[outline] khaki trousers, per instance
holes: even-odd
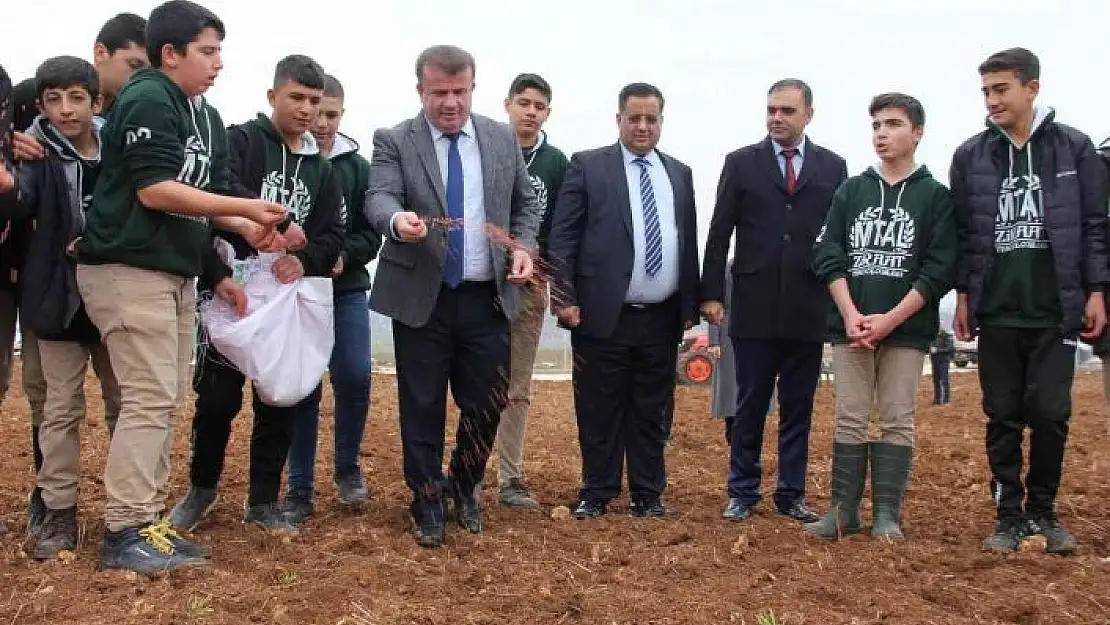
[[[530,398],[531,383],[540,335],[547,306],[548,285],[530,285],[520,291],[520,306],[510,331],[510,346],[511,358],[508,394],[509,405],[502,413],[496,437],[496,443],[499,459],[499,481],[503,486],[513,479],[521,479],[523,474],[523,453]]]
[[[39,339],[38,347],[42,370],[46,383],[45,417],[39,431],[39,440],[43,455],[43,464],[37,475],[37,484],[42,490],[43,502],[53,511],[76,506],[80,473],[80,426],[86,415],[84,384],[90,357],[105,394],[105,404],[119,406],[119,388],[112,370],[108,351],[104,344],[88,345],[71,341],[52,341]]]
[[[115,532],[157,520],[164,509],[169,472],[173,425],[186,396],[193,343],[196,299],[195,279],[122,265],[79,265],[77,271],[78,285],[89,316],[101,333],[121,390],[121,411],[109,449],[105,476],[106,502],[105,520],[108,530]]]
[[[846,345],[835,345],[833,349],[836,403],[835,442],[860,445],[867,442],[872,403],[876,401],[882,442],[906,446],[913,446],[917,391],[920,380],[925,353],[914,348],[881,346],[875,351],[853,348]]]

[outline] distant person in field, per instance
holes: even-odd
[[[360,144],[338,130],[346,110],[343,84],[328,74],[316,119],[311,129],[322,154],[328,158],[341,185],[346,207],[346,233],[340,257],[332,271],[334,296],[335,343],[329,365],[329,377],[334,397],[333,476],[339,501],[347,506],[361,506],[370,500],[359,464],[359,457],[370,406],[371,374],[371,332],[367,293],[372,283],[366,265],[376,257],[382,243],[381,235],[372,228],[363,210],[369,187],[369,161],[359,153]],[[301,403],[293,427],[288,463],[287,495],[284,504],[287,520],[300,525],[313,511],[314,477],[322,386]]]
[[[872,142],[880,162],[840,185],[814,247],[814,272],[828,287],[836,306],[829,316],[828,332],[833,348],[836,405],[830,509],[820,520],[803,525],[807,533],[827,540],[862,531],[859,509],[870,464],[873,524],[871,536],[899,541],[905,537],[901,528],[902,506],[913,458],[917,393],[924,359],[939,330],[939,303],[954,283],[957,254],[956,222],[950,194],[914,156],[924,132],[925,110],[917,99],[902,93],[876,95],[869,107],[872,123]],[[868,429],[874,404],[881,431],[879,440],[869,441]]]
[[[97,115],[103,119],[107,118],[118,93],[134,71],[148,65],[146,47],[146,19],[132,13],[120,13],[105,22],[96,37],[92,52],[93,64],[103,103]],[[15,294],[23,287],[21,272],[35,228],[35,220],[29,217],[9,221],[4,227],[8,232],[0,251],[0,402],[6,393],[11,377],[10,363],[17,315]],[[39,429],[44,419],[47,385],[43,372],[34,325],[25,321],[20,324],[22,389],[30,408],[33,457],[36,474],[44,461],[39,439]],[[14,133],[11,146],[17,159],[28,163],[44,159],[48,152],[39,135],[29,131],[40,113],[38,105],[39,92],[34,77],[29,77],[14,87],[11,110]],[[91,362],[100,380],[104,405],[103,416],[110,436],[114,430],[120,409],[120,392],[114,383],[107,351],[92,350]],[[46,517],[40,487],[35,486],[29,496],[28,527],[37,529]]]
[[[966,342],[978,335],[978,368],[987,419],[986,445],[997,512],[996,530],[984,542],[985,550],[1014,553],[1028,534],[1044,534],[1048,553],[1071,554],[1078,548],[1074,536],[1059,523],[1055,508],[1068,432],[1077,339],[1094,340],[1106,326],[1105,291],[1110,280],[1107,253],[1107,174],[1088,135],[1056,121],[1053,109],[1034,104],[1041,86],[1039,58],[1022,47],[991,54],[979,67],[988,127],[961,145],[954,153],[949,179],[959,221],[960,256],[954,329],[958,339]],[[1023,484],[1023,441],[1026,428],[1031,429],[1028,468]]]
[[[950,378],[950,364],[953,358],[955,350],[955,345],[952,333],[942,327],[938,331],[936,338],[930,347],[930,356],[931,374],[933,385],[933,405],[947,405],[951,401]]]
[[[533,279],[521,288],[518,314],[511,327],[511,362],[509,372],[508,406],[502,414],[496,440],[499,462],[499,503],[505,508],[536,509],[538,505],[526,486],[523,473],[523,455],[534,365],[548,304],[549,270],[533,272]],[[539,206],[543,213],[537,238],[540,259],[545,255],[554,206],[568,165],[567,156],[549,142],[543,127],[551,111],[552,89],[540,75],[526,73],[517,76],[511,84],[505,104],[510,123],[521,146],[528,172]]]
[[[662,497],[667,483],[664,454],[673,412],[677,354],[684,330],[691,328],[698,318],[697,287],[698,282],[696,210],[691,168],[657,149],[663,124],[664,96],[656,86],[633,82],[619,92],[616,120],[620,139],[616,144],[573,154],[553,217],[547,257],[555,277],[552,288],[553,307],[561,324],[570,330],[574,353],[573,388],[582,460],[582,481],[575,518],[584,519],[605,515],[610,501],[619,495],[626,463],[631,516],[662,517],[669,513]]]
[[[731,443],[731,430],[737,408],[738,390],[736,383],[736,357],[732,342],[728,335],[728,311],[731,306],[732,279],[731,270],[734,259],[730,258],[726,269],[725,278],[724,300],[725,306],[724,315],[719,323],[709,325],[707,332],[709,351],[717,359],[714,367],[712,384],[713,388],[711,412],[716,417],[721,418],[724,424],[726,442]],[[767,409],[768,416],[773,410],[776,394],[773,390]]]
[[[765,118],[768,135],[764,140],[729,153],[723,165],[705,248],[700,296],[702,313],[710,323],[720,324],[726,309],[723,291],[730,240],[735,236],[728,332],[736,353],[738,402],[733,422],[727,484],[727,503],[721,517],[734,522],[750,518],[761,498],[762,451],[767,409],[777,384],[779,408],[778,475],[773,501],[778,512],[796,521],[809,522],[820,518],[804,502],[814,396],[822,367],[825,325],[830,296],[812,272],[812,243],[824,221],[835,189],[848,176],[844,158],[815,144],[804,132],[814,114],[812,89],[802,80],[786,79],[774,83],[768,91]]]

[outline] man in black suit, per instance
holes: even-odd
[[[574,395],[583,465],[583,485],[575,515],[579,519],[600,516],[621,489],[622,466],[627,457],[632,516],[659,517],[667,512],[661,496],[665,486],[664,446],[669,434],[678,344],[684,331],[698,318],[696,212],[690,167],[655,150],[660,135],[664,97],[655,86],[634,82],[620,92],[617,119],[620,141],[614,145],[573,155],[554,212],[547,257],[553,272],[552,301],[561,325],[572,329]]]
[[[711,323],[718,323],[723,315],[724,276],[730,237],[736,233],[729,331],[736,353],[745,355],[737,361],[738,404],[732,432],[728,488],[729,501],[722,517],[738,521],[749,517],[760,498],[761,450],[767,407],[778,378],[779,414],[779,478],[773,499],[779,512],[804,523],[820,518],[805,505],[804,494],[813,401],[821,365],[829,297],[811,269],[813,243],[823,223],[834,192],[847,177],[846,163],[840,156],[813,143],[803,133],[813,114],[811,88],[800,80],[786,79],[773,84],[768,93],[767,118],[768,138],[726,156],[706,245],[701,288],[702,312]]]

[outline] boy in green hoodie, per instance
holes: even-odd
[[[304,276],[332,276],[344,244],[346,208],[339,179],[308,128],[315,122],[323,94],[325,74],[318,64],[302,54],[282,58],[275,70],[273,86],[267,94],[273,113],[229,129],[231,172],[240,190],[282,203],[291,212],[297,231],[303,231],[305,247],[275,261],[272,269],[279,282],[290,283]],[[214,507],[233,420],[242,408],[245,377],[209,345],[198,353],[194,386],[196,393],[189,491],[168,517],[173,526],[192,531]],[[269,406],[254,392],[249,468],[250,476],[246,520],[269,531],[294,534],[298,531],[278,504],[281,480],[299,408]],[[231,244],[239,261],[257,254],[257,248],[236,234],[220,232],[219,237]],[[202,292],[211,287],[203,278],[199,286]]]
[[[521,287],[519,309],[511,327],[511,357],[508,394],[508,406],[501,415],[496,440],[499,462],[499,504],[507,508],[532,509],[540,507],[527,488],[523,479],[523,452],[534,364],[548,305],[547,269],[533,273],[533,280]],[[549,143],[543,127],[549,116],[552,90],[548,82],[537,74],[525,73],[517,76],[511,84],[504,105],[519,143],[542,214],[537,240],[539,248],[537,258],[545,258],[548,234],[551,228],[553,209],[569,163],[564,153]]]
[[[370,225],[363,210],[369,183],[369,162],[359,154],[359,143],[339,131],[344,112],[344,90],[338,79],[328,74],[317,117],[311,129],[323,155],[328,158],[342,185],[347,210],[346,221],[347,230],[340,256],[333,270],[335,342],[329,369],[335,404],[333,476],[341,503],[352,507],[368,502],[368,494],[358,461],[370,403],[371,357],[371,331],[367,296],[371,282],[366,265],[375,258],[382,244],[382,238]],[[289,454],[285,509],[288,520],[298,525],[313,512],[314,475],[322,384],[298,406]]]
[[[844,182],[837,191],[814,248],[814,271],[827,285],[837,307],[830,313],[829,337],[833,345],[836,412],[830,510],[821,520],[803,525],[806,532],[825,540],[860,532],[859,506],[864,490],[870,455],[873,505],[872,537],[902,540],[901,509],[912,460],[917,391],[924,358],[939,328],[939,303],[954,283],[957,254],[956,220],[949,191],[933,178],[925,166],[914,163],[915,151],[923,135],[925,115],[922,105],[912,96],[894,93],[876,96],[871,103],[873,144],[881,163]],[[868,443],[868,427],[872,401],[877,398],[882,438]]]
[[[24,275],[21,310],[23,325],[33,332],[46,385],[44,421],[36,430],[36,451],[42,450],[42,461],[37,463],[36,495],[45,503],[41,520],[31,514],[26,552],[35,559],[51,559],[61,551],[77,549],[76,503],[80,463],[80,425],[85,415],[84,379],[90,358],[101,383],[106,405],[118,410],[121,394],[99,333],[87,316],[77,288],[73,262],[68,251],[72,242],[80,236],[101,165],[100,129],[104,122],[96,116],[102,101],[97,74],[91,63],[75,57],[65,56],[48,59],[36,71],[37,106],[42,112],[26,131],[44,146],[48,158],[24,163],[20,170],[18,200],[0,208],[0,218],[7,220],[35,220],[21,271]]]
[[[205,563],[210,550],[175,534],[167,523],[160,522],[169,472],[173,421],[184,402],[192,350],[196,275],[211,274],[217,294],[245,313],[247,297],[220,262],[212,244],[212,222],[243,228],[272,229],[287,213],[279,203],[230,196],[228,168],[226,136],[218,112],[202,98],[222,68],[220,52],[225,26],[210,10],[186,0],[172,0],[155,8],[148,19],[147,46],[152,68],[138,71],[117,96],[115,108],[102,134],[102,164],[83,236],[76,244],[78,286],[89,317],[102,335],[121,387],[122,408],[109,449],[105,477],[107,530],[101,548],[100,567],[124,569],[147,575]]]

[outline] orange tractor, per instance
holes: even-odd
[[[706,385],[711,383],[717,359],[709,350],[708,338],[705,333],[692,330],[686,333],[680,346],[676,365],[678,382],[682,384]]]

